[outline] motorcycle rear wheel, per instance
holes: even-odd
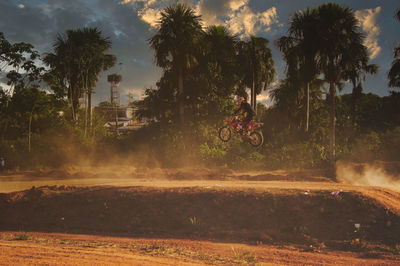
[[[220,139],[224,142],[228,142],[230,140],[231,136],[231,128],[230,130],[229,126],[225,126],[219,129],[219,133],[218,135]]]

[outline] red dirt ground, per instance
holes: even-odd
[[[400,265],[400,193],[392,189],[338,183],[330,181],[317,172],[291,172],[237,173],[227,170],[166,170],[161,173],[147,169],[140,172],[132,172],[125,177],[113,173],[109,179],[94,173],[85,180],[82,173],[66,173],[68,178],[63,178],[62,172],[25,173],[0,177],[0,190],[9,193],[0,193],[0,265],[31,264],[111,265],[122,264],[148,265],[249,264],[332,264],[339,263],[344,265],[365,264]],[[22,188],[39,181],[57,185],[37,187],[22,191],[10,192],[10,182],[20,183]],[[80,186],[70,186],[69,181],[74,180],[79,176],[82,180]]]

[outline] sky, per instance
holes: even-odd
[[[108,52],[117,56],[117,65],[111,69],[101,73],[93,98],[94,104],[110,100],[110,86],[107,82],[107,75],[114,73],[122,74],[123,80],[120,85],[121,102],[125,105],[130,97],[136,100],[143,98],[145,88],[154,88],[163,71],[154,64],[154,52],[149,48],[148,41],[157,31],[157,26],[160,10],[179,1],[173,0],[0,0],[0,30],[9,42],[29,42],[41,55],[53,51],[52,47],[57,35],[63,33],[67,30],[85,27],[98,27],[104,35],[112,40],[112,49]],[[400,0],[344,0],[340,1],[304,0],[183,0],[182,2],[193,8],[197,14],[201,15],[203,26],[216,25],[223,25],[240,38],[244,38],[251,34],[269,39],[277,73],[277,80],[284,78],[285,64],[279,51],[274,44],[275,40],[282,36],[286,35],[291,17],[296,11],[313,8],[325,3],[332,2],[338,3],[353,9],[362,29],[366,36],[365,41],[371,58],[370,62],[379,65],[379,74],[373,77],[368,77],[364,85],[364,91],[384,96],[389,94],[387,75],[393,60],[392,48],[400,41],[400,23],[394,17],[395,12],[400,6]],[[258,97],[258,101],[270,104],[268,93],[264,93]],[[347,86],[343,93],[351,93],[351,87]]]

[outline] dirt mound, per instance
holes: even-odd
[[[0,181],[12,180],[16,181],[33,180],[49,180],[88,179],[101,179],[105,178],[110,179],[126,178],[137,179],[152,179],[183,180],[252,180],[265,181],[278,180],[301,181],[327,181],[326,174],[326,170],[312,170],[292,171],[286,170],[246,172],[236,172],[228,168],[223,167],[215,168],[140,168],[124,165],[113,165],[111,166],[67,166],[57,169],[42,169],[27,171],[22,171],[9,174],[5,176],[0,176]]]
[[[361,188],[355,191],[314,189],[310,190],[298,189],[282,189],[282,187],[290,187],[290,183],[281,182],[280,188],[265,187],[253,188],[217,187],[219,186],[161,188],[149,187],[90,187],[48,186],[0,195],[0,230],[13,230],[134,236],[153,237],[175,237],[193,239],[209,239],[253,243],[294,243],[318,246],[322,244],[335,248],[361,248],[367,243],[377,243],[393,247],[400,243],[400,211],[391,207],[400,205],[400,194],[389,190],[369,188]],[[329,182],[320,186],[329,186]]]

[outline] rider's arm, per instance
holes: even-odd
[[[233,116],[237,115],[242,109],[242,103],[237,110],[233,113]]]

